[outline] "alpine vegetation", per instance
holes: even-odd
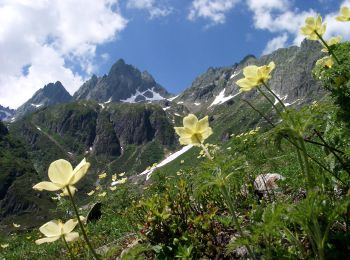
[[[112,89],[113,77],[128,83],[128,78],[115,74],[91,81],[76,98],[80,103],[70,105],[61,128],[52,122],[37,126],[38,118],[45,119],[45,108],[26,118],[25,126],[36,131],[37,135],[29,140],[32,144],[41,136],[56,145],[47,155],[50,164],[45,165],[49,181],[41,181],[45,176],[39,174],[27,180],[25,175],[17,175],[25,180],[17,191],[22,199],[31,196],[20,193],[27,186],[40,199],[47,198],[48,204],[34,209],[41,215],[40,224],[31,226],[22,219],[11,218],[8,223],[8,236],[0,238],[0,259],[40,259],[44,256],[54,259],[317,259],[347,259],[350,251],[350,45],[339,35],[326,40],[327,28],[321,15],[306,18],[299,33],[309,40],[304,44],[312,43],[315,51],[309,70],[295,68],[295,73],[309,73],[322,94],[290,104],[275,84],[287,75],[280,68],[285,66],[276,55],[265,56],[258,61],[249,57],[233,69],[209,70],[208,75],[199,78],[195,90],[206,106],[195,105],[193,110],[185,106],[182,97],[194,97],[189,89],[185,95],[165,100],[157,100],[158,104],[113,104],[113,100],[107,101],[112,94],[105,92],[98,104],[91,100],[90,89],[96,90],[93,95],[100,96],[99,89]],[[14,162],[20,174],[24,170],[33,173],[40,167],[36,164],[29,168],[26,152],[10,134],[5,125],[0,124],[0,147],[6,147],[18,157],[0,151],[0,160],[7,163],[3,170],[14,169]],[[133,82],[130,94],[135,93],[138,82],[144,82],[145,91],[156,81],[119,61],[114,71],[126,71],[136,73],[141,80]],[[333,22],[350,22],[349,7],[343,6]],[[92,125],[92,130],[79,132],[66,126],[66,122],[85,129]],[[231,96],[224,102],[216,102],[214,107],[209,105],[218,93],[220,97]],[[1,185],[15,182],[0,175]],[[68,132],[71,136],[67,140],[59,138]],[[15,185],[7,185],[9,195]],[[114,98],[123,101],[118,91]],[[26,203],[21,208],[28,209],[32,204]],[[72,150],[63,150],[68,142]],[[12,201],[18,197],[6,197],[6,201]],[[207,92],[218,87],[216,94]],[[108,151],[108,157],[104,156],[104,146]],[[60,129],[52,135],[51,128]],[[75,121],[69,117],[76,112]],[[53,117],[59,118],[58,113],[53,113]]]

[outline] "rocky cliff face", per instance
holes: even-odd
[[[72,100],[72,97],[67,91],[61,83],[61,82],[57,81],[56,83],[50,83],[46,85],[41,89],[38,90],[30,99],[17,109],[16,114],[16,118],[18,118],[42,108],[53,105],[57,104],[66,103]]]
[[[15,110],[13,109],[8,108],[10,107],[4,107],[0,105],[0,121],[10,121],[13,117],[15,114]]]
[[[89,101],[81,101],[58,105],[46,108],[17,121],[11,125],[11,131],[19,137],[30,149],[30,156],[37,170],[45,178],[47,168],[52,161],[58,158],[64,158],[78,164],[84,155],[87,159],[98,161],[95,164],[98,169],[102,169],[106,164],[116,160],[125,160],[129,155],[130,149],[139,149],[142,154],[150,153],[143,148],[153,142],[161,153],[155,160],[160,160],[165,151],[174,148],[176,141],[173,126],[160,106],[153,104],[134,104],[112,103],[104,105]],[[146,162],[136,158],[129,159],[129,163],[133,163],[147,167]],[[108,169],[114,171],[121,168],[120,164],[115,166],[118,168]],[[133,168],[127,168],[123,171],[133,171]]]
[[[95,75],[89,80],[81,86],[79,90],[74,95],[74,100],[93,100],[104,103],[114,102],[123,101],[121,102],[135,103],[145,101],[161,100],[169,96],[169,94],[162,86],[158,84],[150,74],[146,71],[141,73],[140,71],[131,65],[125,64],[124,60],[120,59],[113,65],[108,74],[99,78]]]
[[[271,61],[275,61],[276,67],[272,74],[272,78],[269,82],[270,86],[286,104],[309,102],[319,97],[323,92],[318,83],[313,79],[311,71],[316,61],[324,55],[320,50],[321,46],[318,42],[305,40],[300,47],[293,46],[288,48],[278,50],[268,55],[258,58],[251,55],[246,56],[241,62],[237,63],[232,66],[223,68],[209,68],[207,72],[200,76],[193,82],[191,87],[186,90],[174,100],[177,103],[183,104],[190,108],[190,110],[196,112],[208,108],[212,108],[235,98],[239,98],[239,90],[235,82],[239,79],[243,77],[242,69],[248,65],[256,65],[261,66],[267,64]],[[250,92],[247,97],[252,96]]]
[[[8,132],[7,128],[0,122],[0,204],[0,221],[6,217],[13,215],[38,213],[44,211],[44,215],[48,215],[48,209],[52,206],[50,202],[36,193],[32,188],[33,185],[38,182],[39,178],[35,170],[26,150],[21,142]]]

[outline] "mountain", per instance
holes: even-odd
[[[36,218],[32,215],[34,212],[38,215],[42,213],[42,219],[49,215],[48,210],[53,206],[45,196],[37,194],[31,187],[40,180],[29,157],[26,149],[22,142],[8,131],[4,124],[0,122],[0,194],[0,221],[6,217],[19,215],[26,216],[27,220],[30,221],[29,226],[35,225]]]
[[[108,74],[101,77],[93,75],[91,79],[84,83],[73,96],[74,100],[93,100],[104,103],[122,101],[120,102],[135,103],[145,101],[152,101],[161,100],[169,96],[169,93],[159,84],[155,80],[147,71],[141,72],[133,66],[125,63],[123,59],[120,59],[112,66]]]
[[[15,114],[15,110],[13,109],[8,108],[10,107],[4,107],[0,105],[0,121],[10,121]]]
[[[216,68],[209,68],[207,72],[195,79],[191,86],[173,100],[178,104],[182,104],[189,108],[192,112],[199,112],[207,109],[212,110],[216,106],[228,102],[232,102],[236,99],[241,99],[241,95],[239,95],[239,89],[235,82],[239,79],[243,77],[242,69],[248,65],[255,65],[262,66],[274,60],[276,67],[272,73],[272,78],[269,82],[269,85],[276,94],[287,104],[299,104],[305,102],[309,102],[317,98],[318,95],[322,95],[322,91],[319,83],[312,78],[312,69],[316,61],[324,55],[320,50],[323,47],[318,42],[312,41],[304,40],[300,47],[294,46],[287,48],[277,50],[270,54],[257,58],[252,55],[248,55],[240,62],[228,67]],[[251,97],[253,93],[249,93],[245,96]]]
[[[17,109],[16,114],[16,118],[18,118],[42,108],[53,105],[62,103],[66,103],[72,100],[72,97],[67,91],[64,87],[61,82],[57,81],[56,83],[50,83],[46,85],[42,88],[37,91],[31,98]]]
[[[214,134],[209,138],[209,142],[216,143],[227,140],[233,134],[240,133],[259,126],[263,127],[267,125],[266,120],[249,107],[242,99],[247,99],[267,117],[274,118],[274,111],[271,105],[255,91],[240,94],[235,82],[243,76],[242,71],[244,67],[251,64],[262,65],[274,61],[276,66],[269,84],[274,91],[289,105],[298,105],[316,100],[325,95],[320,86],[312,77],[312,67],[321,56],[319,43],[304,41],[301,46],[281,49],[260,58],[248,55],[240,62],[228,67],[218,68],[211,68],[194,80],[192,86],[176,97],[169,98],[169,93],[163,88],[146,72],[142,72],[120,60],[114,64],[108,74],[100,78],[94,76],[75,93],[72,99],[59,82],[47,85],[22,106],[21,110],[26,111],[26,116],[19,118],[9,126],[10,135],[21,141],[28,151],[25,157],[33,168],[29,171],[40,180],[47,180],[47,168],[51,162],[60,158],[67,159],[75,166],[84,156],[92,165],[87,175],[78,185],[80,197],[89,192],[96,181],[98,174],[103,172],[114,173],[126,172],[126,176],[135,176],[176,150],[179,146],[173,127],[182,125],[182,118],[190,112],[195,113],[199,116],[209,115],[210,124],[214,130]],[[29,113],[32,104],[42,104],[47,108],[38,110],[34,113]],[[67,94],[63,99],[58,98],[57,92],[47,95],[50,89]],[[161,97],[157,102],[137,102],[157,99]],[[194,150],[193,155],[191,160],[195,161],[197,156]],[[19,184],[24,186],[25,183],[18,179]],[[48,99],[53,102],[41,103]],[[8,214],[12,214],[11,210],[7,210]]]
[[[10,130],[13,134],[19,137],[30,151],[29,155],[38,172],[43,178],[47,178],[47,169],[50,163],[58,158],[64,158],[77,164],[84,157],[91,161],[92,160],[97,172],[102,171],[126,171],[130,175],[135,174],[159,160],[171,150],[175,149],[176,141],[175,134],[171,123],[160,106],[146,103],[136,104],[112,103],[104,105],[91,101],[79,101],[49,107],[18,120],[11,125]]]

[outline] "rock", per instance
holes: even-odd
[[[274,190],[278,188],[277,181],[279,180],[283,180],[286,178],[281,175],[276,173],[269,173],[265,174],[261,174],[257,176],[254,182],[254,188],[256,192],[260,194],[264,194],[268,191],[270,191]]]
[[[153,98],[154,93],[158,93],[161,97],[166,98],[170,96],[166,89],[156,82],[152,76],[146,71],[142,72],[133,66],[125,63],[124,59],[120,59],[112,66],[108,74],[101,77],[96,77],[95,75],[81,86],[73,96],[74,100],[93,100],[106,103],[127,100],[135,95],[136,97],[133,99],[126,102],[138,102],[145,101],[146,97]],[[136,95],[138,93],[144,93],[141,95]]]
[[[141,240],[140,239],[136,239],[134,240],[125,248],[117,259],[123,259],[124,256],[134,247],[140,244]]]
[[[101,207],[102,209],[102,203],[98,202],[93,205],[87,215],[86,219],[86,223],[93,222],[95,222],[101,218],[102,214]]]
[[[51,105],[66,103],[72,100],[72,97],[67,91],[61,83],[61,82],[57,81],[56,83],[50,83],[46,85],[42,88],[37,91],[31,98],[17,109],[15,115],[17,119],[35,111]]]
[[[241,99],[241,95],[238,95],[239,89],[235,82],[243,77],[243,68],[249,65],[253,65],[262,66],[274,60],[276,67],[272,73],[272,77],[269,81],[269,85],[274,92],[281,97],[285,103],[294,104],[310,103],[325,93],[320,83],[315,80],[312,75],[312,70],[316,61],[325,55],[320,50],[322,47],[317,41],[312,41],[304,40],[300,47],[294,46],[279,49],[267,55],[257,58],[252,55],[247,56],[239,62],[227,67],[215,68],[209,68],[206,72],[195,79],[190,87],[177,97],[175,101],[180,101],[193,112],[196,113],[209,107],[211,109],[218,105],[212,105],[214,100],[219,97],[225,98],[237,95],[237,98],[227,99],[223,104],[227,105],[229,102],[233,102],[237,99]],[[244,99],[254,99],[258,92],[251,91],[244,94]],[[197,106],[194,104],[202,104]]]

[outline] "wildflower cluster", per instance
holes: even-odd
[[[199,158],[203,158],[207,157],[206,152],[208,152],[212,155],[215,155],[220,149],[220,147],[219,146],[214,144],[207,143],[203,146],[205,147],[200,151],[198,156],[196,157]]]
[[[255,135],[259,132],[260,128],[261,127],[258,127],[254,129],[249,131],[250,132],[241,133],[237,135],[233,134],[232,133],[231,137],[240,138],[246,137],[249,136]]]

